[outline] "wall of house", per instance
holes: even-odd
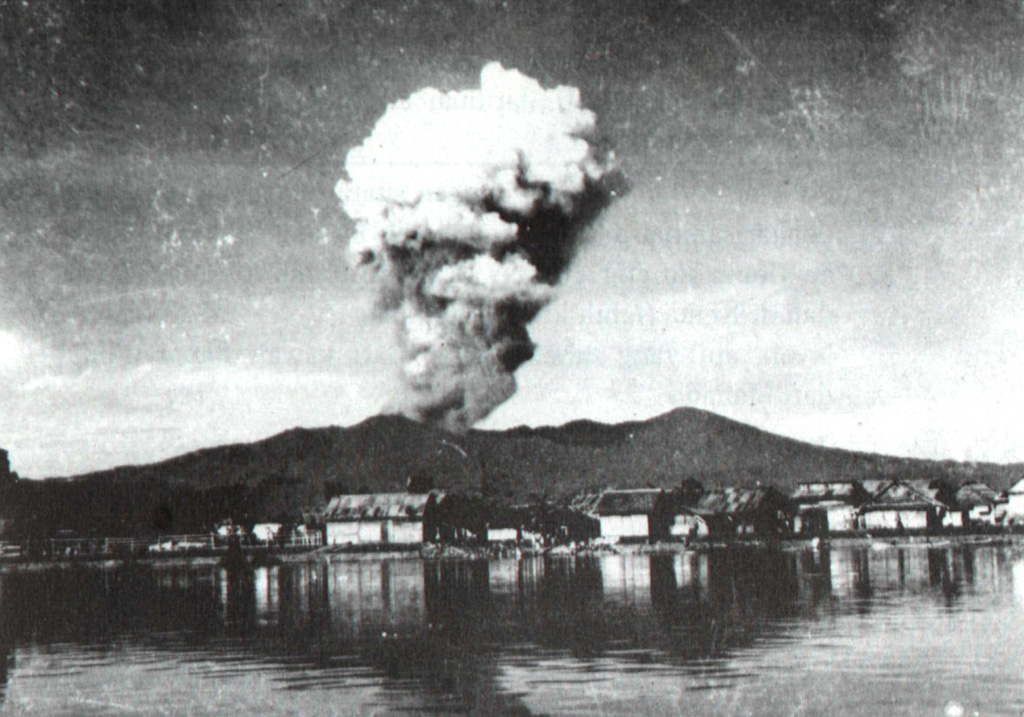
[[[383,524],[379,521],[359,521],[357,524],[357,543],[376,543],[387,542],[383,533]]]
[[[348,521],[344,522],[327,522],[326,527],[326,537],[328,545],[362,544],[374,544],[387,542],[382,523],[378,521]]]
[[[849,532],[856,530],[856,511],[852,506],[846,505],[831,507],[827,509],[827,528],[829,532]]]
[[[996,525],[999,521],[1000,512],[996,506],[986,505],[973,506],[969,511],[968,516],[969,523],[978,524]]]
[[[489,542],[501,542],[518,541],[518,531],[514,528],[489,528],[487,534],[487,538]]]
[[[326,541],[328,545],[336,545],[355,544],[359,542],[359,527],[358,523],[352,522],[328,522],[326,525]]]
[[[901,523],[904,530],[924,530],[928,528],[927,511],[895,510],[883,510],[863,513],[863,524],[865,529],[890,530],[897,530]]]
[[[799,535],[816,535],[822,533],[826,533],[830,531],[829,519],[827,512],[824,508],[816,507],[805,507],[793,518],[793,533]]]
[[[423,521],[388,521],[387,528],[387,538],[386,542],[407,544],[424,542]]]
[[[255,539],[264,542],[270,542],[276,538],[282,527],[280,523],[261,523],[253,526],[252,534]]]
[[[962,528],[964,524],[963,515],[963,511],[946,511],[942,517],[942,527]]]
[[[648,515],[629,515],[627,516],[600,516],[601,537],[610,538],[637,537],[649,537],[649,526]]]
[[[709,534],[707,523],[695,515],[684,514],[674,516],[674,520],[670,527],[669,531],[671,536],[679,538],[683,538],[688,536],[703,537]]]
[[[1010,493],[1008,496],[1008,502],[1006,506],[1007,515],[1007,519],[1014,519],[1018,521],[1024,520],[1024,493]]]

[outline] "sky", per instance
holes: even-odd
[[[822,445],[921,458],[1024,463],[1024,216],[1007,197],[1006,170],[1022,160],[1008,153],[961,168],[946,155],[921,158],[865,147],[790,150],[786,144],[691,141],[667,151],[644,134],[668,122],[665,108],[634,116],[603,97],[600,83],[583,86],[583,105],[594,109],[629,187],[594,222],[550,302],[529,327],[536,354],[516,371],[517,392],[476,426],[489,429],[557,424],[583,418],[607,422],[646,419],[681,406],[701,408],[784,435]],[[334,193],[347,150],[361,142],[385,108],[417,87],[366,99],[354,129],[327,159],[290,173],[295,157],[263,152],[232,154],[142,149],[112,152],[65,145],[0,170],[3,186],[19,190],[0,212],[0,442],[23,477],[39,478],[155,461],[222,443],[257,440],[291,428],[354,424],[394,406],[402,360],[392,323],[375,304],[372,276],[353,265],[346,247],[355,227]],[[478,63],[455,79],[438,71],[436,83],[468,88],[478,84]],[[621,82],[635,92],[667,92],[664,86],[637,85],[624,69]],[[432,73],[420,67],[416,79],[425,87]]]

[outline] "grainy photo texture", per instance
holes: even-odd
[[[1019,0],[163,0],[0,0],[0,715],[459,715],[968,716],[1024,714],[1024,434],[1024,4]]]

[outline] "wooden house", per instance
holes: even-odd
[[[855,531],[857,524],[857,509],[872,496],[868,492],[859,481],[817,481],[800,483],[789,496],[795,512],[793,520],[793,532],[798,535],[807,536],[817,536]]]
[[[266,522],[264,523],[256,523],[251,530],[250,534],[257,543],[265,544],[269,544],[277,540],[283,527],[281,523],[274,523]]]
[[[670,507],[666,492],[660,489],[632,489],[628,490],[605,490],[590,510],[600,523],[600,538],[606,542],[618,542],[624,540],[657,540],[669,536]]]
[[[682,480],[679,487],[671,493],[669,497],[671,509],[670,513],[671,519],[669,527],[669,535],[673,538],[681,540],[708,536],[710,531],[707,520],[693,510],[697,503],[704,494],[705,490],[701,482],[690,476]]]
[[[677,506],[673,512],[672,521],[669,527],[669,533],[672,538],[682,540],[709,537],[711,529],[707,519],[690,508],[685,506]]]
[[[879,530],[901,532],[923,532],[937,529],[943,526],[943,520],[951,511],[951,506],[937,498],[939,492],[937,488],[929,489],[926,484],[895,479],[890,481],[858,509],[858,525],[865,530]]]
[[[983,482],[977,481],[962,484],[955,494],[956,507],[962,514],[965,527],[986,525],[993,526],[1000,524],[1006,513],[1005,505],[1006,501],[993,489]]]
[[[330,499],[323,515],[326,545],[416,544],[435,539],[439,531],[438,516],[438,505],[445,495],[436,491],[428,493],[397,493],[342,495]]]
[[[486,542],[491,543],[498,543],[521,542],[530,535],[533,515],[528,506],[509,506],[491,502],[487,504],[484,511],[484,529],[486,533]]]
[[[600,493],[579,495],[567,501],[556,503],[543,502],[529,506],[531,517],[531,531],[534,536],[540,536],[545,544],[554,545],[588,541],[600,537],[600,519],[592,512],[601,498]]]
[[[789,532],[790,526],[791,510],[788,498],[772,486],[750,488],[729,488],[709,491],[703,494],[692,510],[706,521],[711,537],[731,537],[736,536],[759,537],[778,537]]]
[[[940,526],[946,528],[964,528],[964,514],[956,508],[957,503],[956,498],[957,488],[945,478],[911,478],[902,480],[918,491],[930,497],[943,505],[945,510],[940,511]]]
[[[1013,484],[1006,492],[1006,522],[1019,524],[1024,523],[1024,477]]]

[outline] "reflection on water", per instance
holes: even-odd
[[[782,715],[805,714],[940,714],[951,699],[981,714],[1020,714],[1024,708],[1024,560],[1010,547],[882,547],[777,553],[740,549],[658,556],[639,555],[487,561],[364,560],[233,569],[163,565],[11,571],[0,575],[0,697],[3,710],[47,714],[111,713],[205,714],[542,713]]]

